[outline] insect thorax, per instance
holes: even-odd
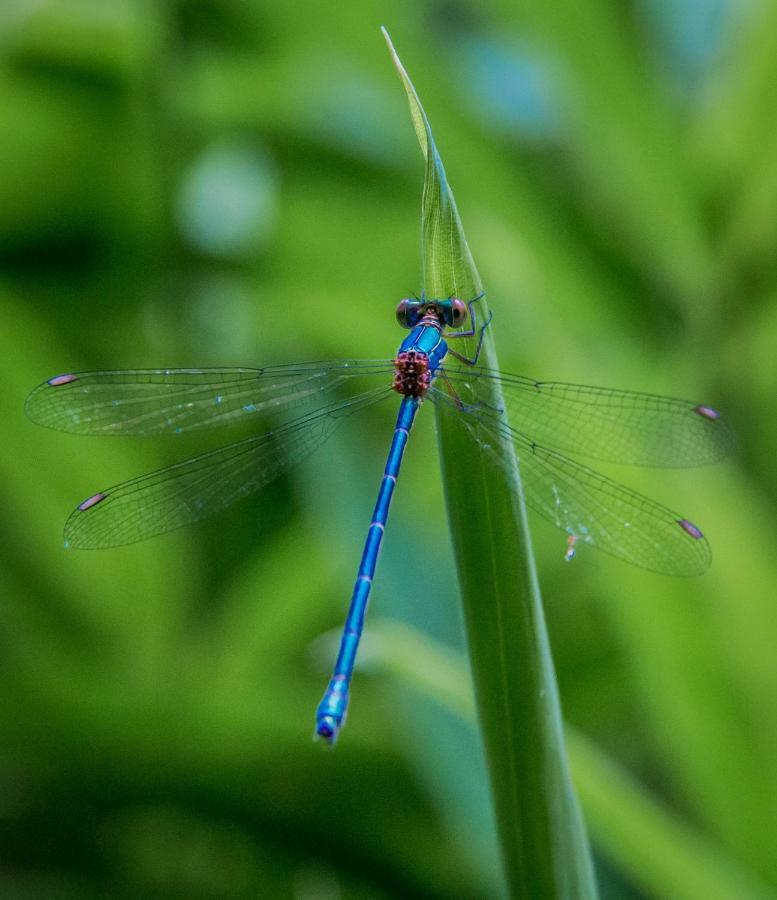
[[[422,398],[428,390],[432,379],[432,373],[427,353],[416,350],[400,351],[394,360],[395,372],[392,386],[395,391],[405,396]]]

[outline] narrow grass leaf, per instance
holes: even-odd
[[[438,412],[437,420],[444,487],[465,617],[469,651],[506,877],[511,898],[592,898],[597,896],[588,844],[566,764],[558,695],[517,466],[511,474],[514,490],[485,456],[475,434],[460,424],[459,417]],[[427,118],[408,75],[384,30],[392,57],[408,97],[412,120],[426,162],[421,221],[424,294],[428,297],[456,296],[469,302],[483,290]],[[497,368],[491,326],[486,331],[479,364]],[[491,385],[487,391],[461,396],[466,403],[483,401],[500,408],[500,396]],[[475,351],[475,339],[456,341],[456,350],[470,357]],[[474,304],[480,324],[486,320],[488,312],[485,297]]]

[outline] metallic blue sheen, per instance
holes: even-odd
[[[424,353],[429,357],[430,370],[436,371],[448,351],[448,345],[437,328],[425,325],[416,325],[398,348],[400,353],[413,350]]]
[[[316,713],[316,734],[329,742],[334,742],[346,718],[350,683],[365,619],[370,591],[392,498],[403,455],[420,401],[417,397],[404,397],[400,406],[393,437],[366,540],[332,677]],[[408,338],[410,340],[417,330],[416,340],[430,343],[435,350],[442,342],[436,329],[424,326],[414,330]],[[427,332],[434,332],[437,342],[429,342]],[[419,349],[414,342],[409,349]]]

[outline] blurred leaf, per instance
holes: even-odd
[[[773,112],[777,97],[777,5],[767,3],[733,5],[729,11],[729,27],[732,43],[719,71],[710,76],[704,103],[697,114],[694,150],[708,171],[708,187],[714,201],[724,211],[717,235],[724,286],[731,288],[739,269],[753,270],[770,263],[777,240],[777,219],[774,214],[777,197],[777,124]]]
[[[676,817],[652,798],[629,774],[582,734],[566,725],[566,743],[575,783],[597,846],[651,896],[685,900],[767,900],[774,895],[756,876],[741,866],[718,846],[706,840],[698,831]],[[469,672],[463,657],[413,629],[389,620],[373,623],[364,648],[366,657],[373,666],[379,666],[420,693],[431,696],[476,727],[476,712]]]
[[[142,71],[159,48],[162,19],[153,6],[142,0],[112,0],[111,4],[96,0],[38,0],[34,4],[22,0],[7,0],[0,12],[0,37],[10,59],[24,67],[40,70],[64,79],[72,79],[95,87],[121,85]]]
[[[696,177],[674,126],[673,113],[660,80],[646,77],[647,60],[635,52],[630,32],[621,26],[608,0],[589,0],[584,4],[560,0],[540,4],[526,0],[519,5],[520,15],[543,48],[562,64],[564,75],[561,114],[570,133],[569,146],[575,157],[576,176],[582,180],[581,195],[596,222],[618,223],[618,228],[608,227],[608,241],[617,241],[635,262],[651,261],[645,276],[652,278],[658,287],[671,286],[671,297],[688,307],[710,291],[710,254],[698,207]],[[629,203],[621,201],[628,194]]]

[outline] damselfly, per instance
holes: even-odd
[[[527,504],[567,533],[567,560],[583,545],[594,546],[637,566],[672,575],[698,575],[709,566],[710,549],[701,531],[688,519],[567,457],[564,453],[644,466],[684,467],[710,463],[723,457],[732,445],[732,432],[712,407],[649,394],[532,380],[477,366],[487,321],[478,327],[476,305],[481,295],[472,300],[407,298],[397,308],[398,323],[410,331],[393,360],[317,362],[265,368],[128,370],[66,374],[53,377],[30,393],[25,409],[34,422],[65,432],[98,435],[149,435],[186,432],[235,423],[260,413],[297,406],[326,393],[347,392],[267,433],[245,439],[93,494],[73,511],[65,526],[66,547],[107,548],[142,540],[200,520],[258,489],[319,447],[346,418],[398,392],[402,398],[385,468],[359,568],[333,674],[316,714],[316,734],[333,743],[345,720],[354,665],[379,552],[404,450],[418,409],[428,399],[470,431],[483,453],[515,483],[516,463]],[[471,359],[449,348],[449,339],[478,338]]]

